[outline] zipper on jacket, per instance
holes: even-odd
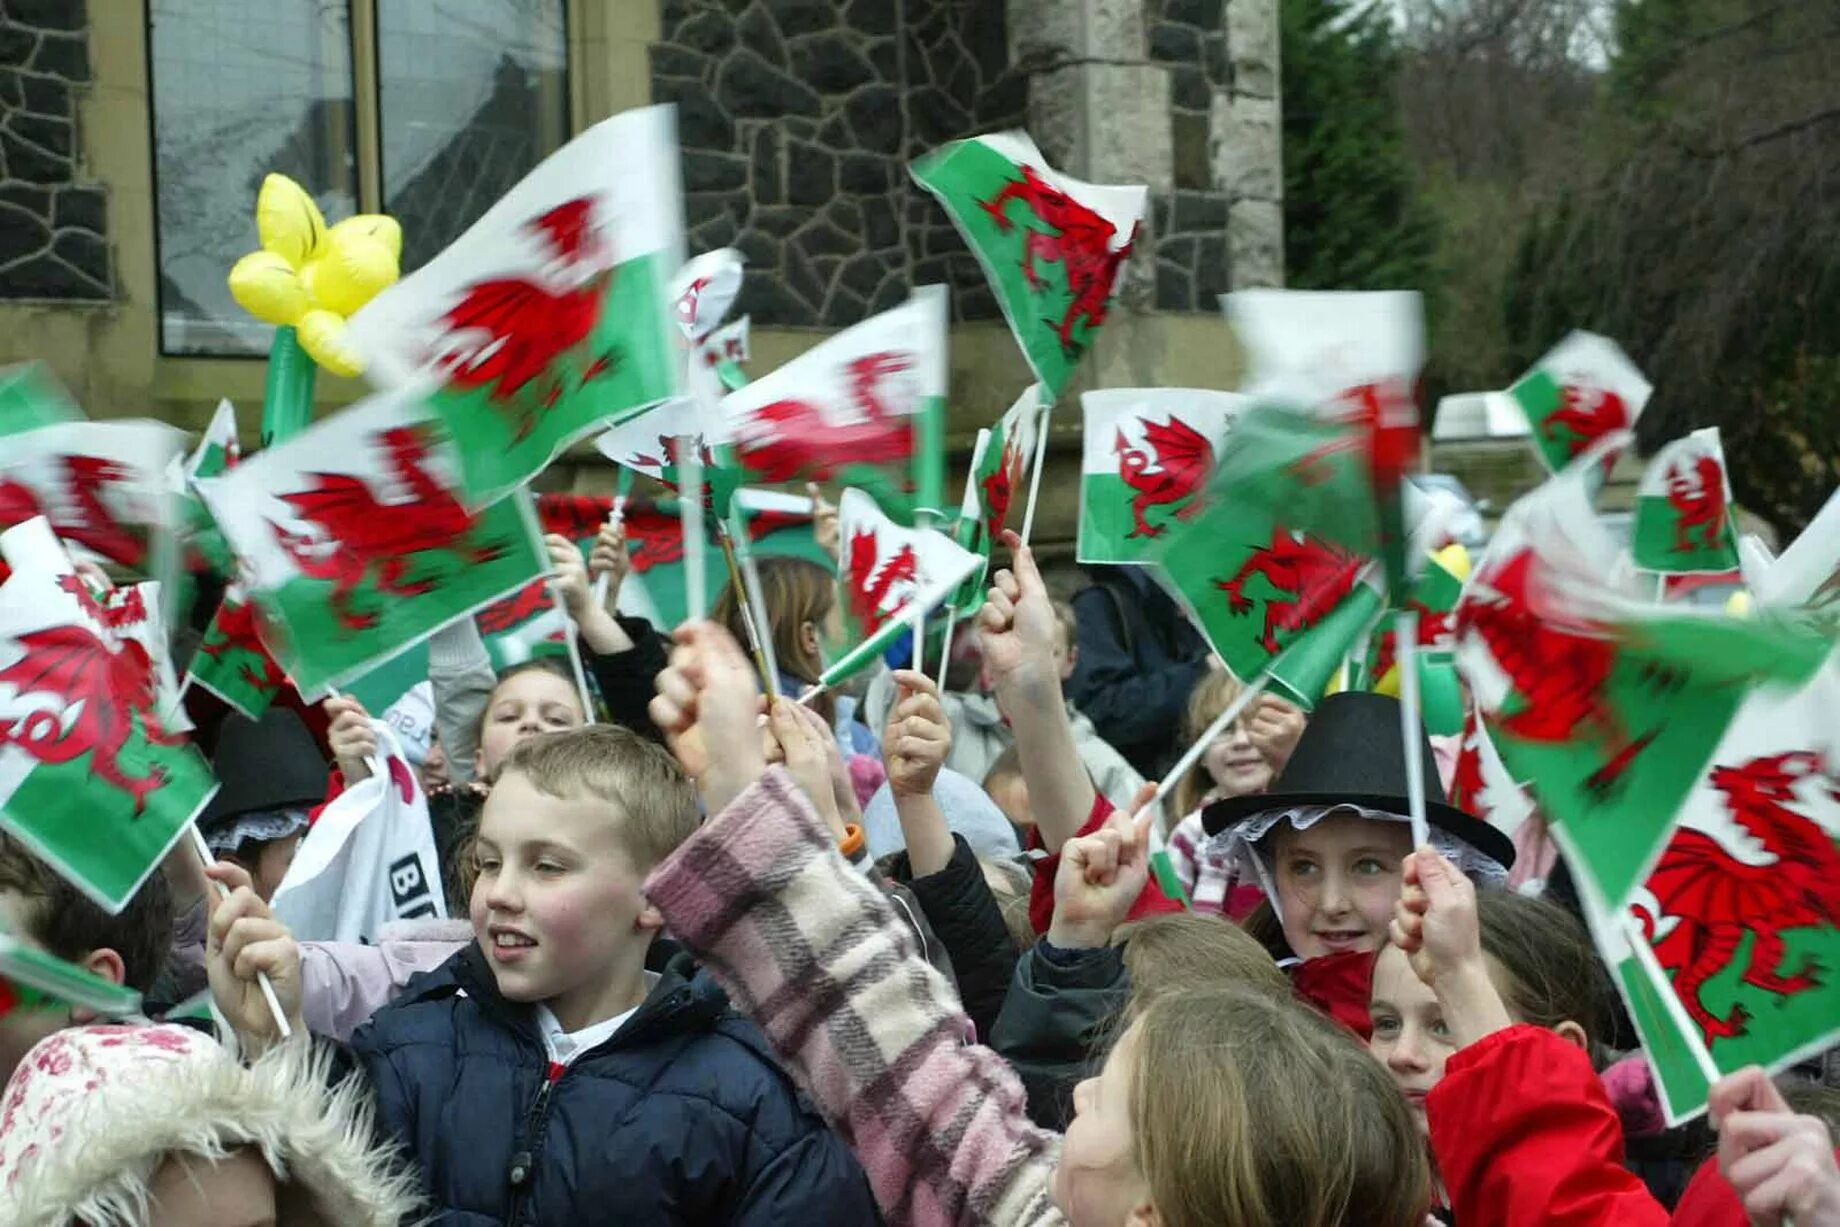
[[[541,1147],[542,1134],[554,1088],[569,1068],[561,1062],[550,1061],[545,1079],[526,1117],[524,1148],[513,1155],[508,1175],[512,1193],[507,1215],[507,1223],[517,1223],[533,1175],[536,1156]]]

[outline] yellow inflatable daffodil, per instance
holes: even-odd
[[[1459,543],[1452,543],[1442,548],[1433,555],[1436,562],[1460,582],[1467,582],[1472,568],[1472,562],[1470,554],[1466,547]]]
[[[258,197],[256,212],[261,249],[240,259],[229,274],[228,283],[235,300],[259,320],[295,329],[301,346],[321,367],[341,376],[356,376],[365,364],[347,336],[347,319],[400,276],[401,230],[395,219],[381,215],[358,215],[329,227],[313,199],[286,175],[267,175]]]

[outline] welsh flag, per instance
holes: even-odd
[[[907,303],[826,338],[800,357],[722,399],[715,441],[731,445],[746,483],[772,485],[810,481],[841,483],[861,489],[899,519],[910,520],[920,507],[943,512],[944,410],[947,387],[947,296],[943,286],[917,288]]]
[[[1739,619],[1656,608],[1635,591],[1615,589],[1615,546],[1591,511],[1587,471],[1601,466],[1609,450],[1601,444],[1510,509],[1459,604],[1456,619],[1459,659],[1495,746],[1514,779],[1527,785],[1577,872],[1581,889],[1607,912],[1622,906],[1667,837],[1670,819],[1732,720],[1748,689],[1763,680],[1801,684],[1832,646],[1809,628],[1776,618]]]
[[[982,265],[1025,356],[1051,401],[1058,398],[1106,317],[1123,264],[1129,256],[1147,204],[1147,187],[1087,184],[1052,170],[1027,134],[1017,131],[985,135],[950,143],[911,164],[911,176],[939,200]]]
[[[1421,652],[1420,660],[1436,659],[1448,662],[1454,653],[1455,644],[1452,620],[1469,568],[1468,552],[1460,545],[1452,545],[1425,559],[1405,598],[1404,608],[1418,613],[1418,632],[1413,645]],[[1361,683],[1362,688],[1379,688],[1386,685],[1395,668],[1397,653],[1397,613],[1389,611],[1369,640]],[[1397,677],[1391,683],[1396,693]]]
[[[1383,595],[1371,580],[1371,572],[1357,581],[1349,592],[1321,621],[1292,640],[1269,664],[1271,688],[1307,711],[1311,711],[1340,671],[1351,648],[1368,631],[1384,607]]]
[[[987,442],[974,457],[967,484],[965,509],[969,509],[974,494],[982,550],[986,554],[1005,528],[1021,525],[1037,450],[1046,443],[1043,436],[1047,410],[1040,384],[1031,384],[988,432]]]
[[[1669,574],[1692,573],[1725,573],[1737,570],[1739,559],[1731,498],[1718,427],[1700,429],[1663,447],[1648,466],[1638,490],[1633,527],[1633,553],[1637,565],[1647,571]]]
[[[1355,428],[1338,421],[1263,405],[1245,411],[1238,419],[1202,498],[1203,510],[1159,539],[1152,556],[1230,672],[1244,681],[1255,677],[1284,649],[1322,623],[1350,597],[1379,548],[1379,518]]]
[[[714,372],[727,390],[734,391],[746,386],[749,381],[742,367],[750,359],[750,317],[743,316],[737,320],[714,330],[696,343],[696,360]]]
[[[82,414],[65,389],[41,362],[31,362],[0,369],[0,437],[42,427],[81,420]]]
[[[889,518],[869,495],[854,488],[845,490],[838,505],[844,558],[840,578],[851,647],[842,657],[825,668],[819,680],[826,688],[837,685],[877,659],[902,634],[911,634],[914,618],[946,601],[984,563],[983,557],[962,547],[941,529],[909,529]]]
[[[557,603],[549,577],[538,577],[513,593],[479,610],[474,616],[495,671],[501,671],[535,657],[549,655],[566,656],[569,624],[566,613]]]
[[[1832,661],[1801,689],[1767,688],[1749,693],[1703,769],[1692,777],[1664,846],[1630,900],[1631,943],[1640,939],[1649,949],[1611,962],[1655,1067],[1669,1119],[1677,1123],[1706,1103],[1708,1062],[1722,1075],[1754,1063],[1774,1072],[1840,1041],[1840,999],[1828,973],[1840,960],[1840,728],[1832,718],[1840,706],[1840,667]]]
[[[1472,704],[1465,714],[1458,757],[1449,791],[1450,804],[1487,822],[1512,837],[1522,824],[1537,811],[1527,793],[1513,779],[1497,752],[1477,709]]]
[[[671,107],[658,106],[628,112],[596,124],[543,162],[436,259],[375,298],[352,319],[351,338],[367,359],[373,378],[389,385],[415,384],[460,445],[462,489],[470,506],[481,506],[531,479],[571,443],[678,392],[682,340],[672,322],[671,282],[682,261],[681,197]]]
[[[1652,386],[1614,341],[1588,332],[1573,332],[1506,391],[1526,413],[1535,443],[1549,470],[1559,471],[1600,438],[1612,433],[1632,430],[1652,391]]]
[[[160,717],[161,675],[142,639],[123,630],[132,610],[99,602],[80,578],[52,560],[61,553],[43,520],[0,533],[0,545],[15,573],[0,589],[0,825],[111,913],[121,909],[216,791],[216,781],[202,757]]]
[[[12,434],[0,450],[0,529],[44,515],[60,538],[93,556],[144,572],[151,566],[153,539],[171,523],[170,462],[181,453],[185,436],[172,427],[154,421],[65,421]]]
[[[1077,554],[1079,563],[1144,564],[1171,525],[1192,522],[1204,509],[1204,493],[1235,421],[1248,402],[1240,394],[1200,389],[1142,388],[1083,392],[1082,476]]]
[[[176,487],[179,492],[182,510],[179,520],[183,537],[200,562],[220,575],[232,574],[233,561],[220,531],[203,503],[192,490],[192,481],[219,476],[241,460],[240,443],[234,408],[227,399],[220,401],[199,444],[178,469]]]
[[[68,1011],[70,1007],[84,1007],[106,1017],[122,1017],[140,1013],[142,997],[138,991],[102,978],[79,966],[35,948],[9,934],[0,931],[0,1020],[20,1011],[45,1010]]]
[[[184,685],[201,687],[250,719],[258,719],[288,684],[286,674],[269,653],[263,641],[259,607],[248,599],[240,584],[230,583],[191,661]]]
[[[726,518],[743,477],[734,449],[727,446],[712,447],[697,402],[688,396],[665,401],[597,437],[595,444],[602,454],[624,469],[650,477],[677,494],[684,478],[681,469],[693,446],[702,465],[699,479],[703,484],[705,505],[714,515]]]
[[[1407,475],[1421,449],[1417,395],[1425,345],[1422,301],[1416,292],[1351,292],[1252,290],[1225,295],[1222,307],[1248,354],[1250,393],[1259,401],[1301,409],[1350,428],[1335,446],[1353,450],[1359,456],[1378,516],[1379,544],[1391,598],[1399,600],[1409,583],[1406,515]],[[1307,483],[1326,479],[1314,461],[1305,461],[1297,473]]]
[[[352,680],[452,621],[522,587],[549,566],[527,495],[520,492],[474,512],[465,504],[454,450],[419,398],[388,394],[369,398],[197,486],[226,534],[270,651],[309,702]]]

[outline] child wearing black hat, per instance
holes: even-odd
[[[265,900],[272,898],[292,862],[294,851],[309,825],[309,812],[325,799],[329,774],[321,750],[294,710],[272,706],[257,722],[232,714],[221,728],[213,765],[221,786],[199,819],[199,829],[216,858],[240,864],[250,874],[255,890]]]

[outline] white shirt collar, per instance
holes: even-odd
[[[591,1050],[611,1038],[636,1011],[637,1007],[573,1032],[565,1031],[552,1011],[544,1004],[538,1003],[537,1016],[549,1057],[553,1062],[567,1066],[582,1054]],[[643,973],[646,996],[650,994],[660,978],[658,973],[647,971]]]

